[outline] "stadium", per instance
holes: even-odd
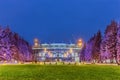
[[[38,62],[44,62],[42,61],[49,62],[55,62],[57,61],[62,62],[60,61],[64,62],[62,61],[69,62],[78,62],[80,61],[80,57],[78,56],[80,56],[80,52],[82,48],[82,42],[81,38],[80,40],[78,40],[77,44],[72,44],[74,43],[69,44],[63,43],[54,43],[46,44],[48,43],[42,44],[41,45],[39,41],[36,37],[36,39],[34,39],[34,43],[33,48],[32,46],[34,60]]]

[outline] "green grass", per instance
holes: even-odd
[[[0,80],[120,80],[120,66],[108,66],[98,65],[100,66],[96,65],[82,65],[78,66],[68,65],[40,65],[30,64],[32,65],[28,64],[30,65],[1,65],[0,68]]]

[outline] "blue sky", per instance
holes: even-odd
[[[108,24],[113,20],[120,21],[120,0],[0,0],[0,25],[4,26],[9,25],[12,30],[13,31],[19,33],[19,35],[26,39],[28,41],[32,44],[33,39],[37,37],[42,43],[47,42],[75,42],[78,38],[82,38],[86,41],[95,33],[99,30],[100,30],[103,32]]]

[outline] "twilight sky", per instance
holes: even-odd
[[[32,44],[33,39],[37,37],[38,38],[44,43],[45,42],[75,42],[78,38],[82,38],[86,41],[95,33],[100,29],[103,32],[108,24],[113,20],[120,21],[120,0],[0,0],[0,25],[4,26],[9,25],[12,30],[13,31],[19,33],[19,35],[26,39],[27,40]]]

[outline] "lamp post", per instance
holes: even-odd
[[[82,48],[83,44],[83,40],[81,39],[79,39],[77,43],[78,47]]]
[[[39,47],[39,41],[36,37],[34,40],[34,47],[37,48]]]

